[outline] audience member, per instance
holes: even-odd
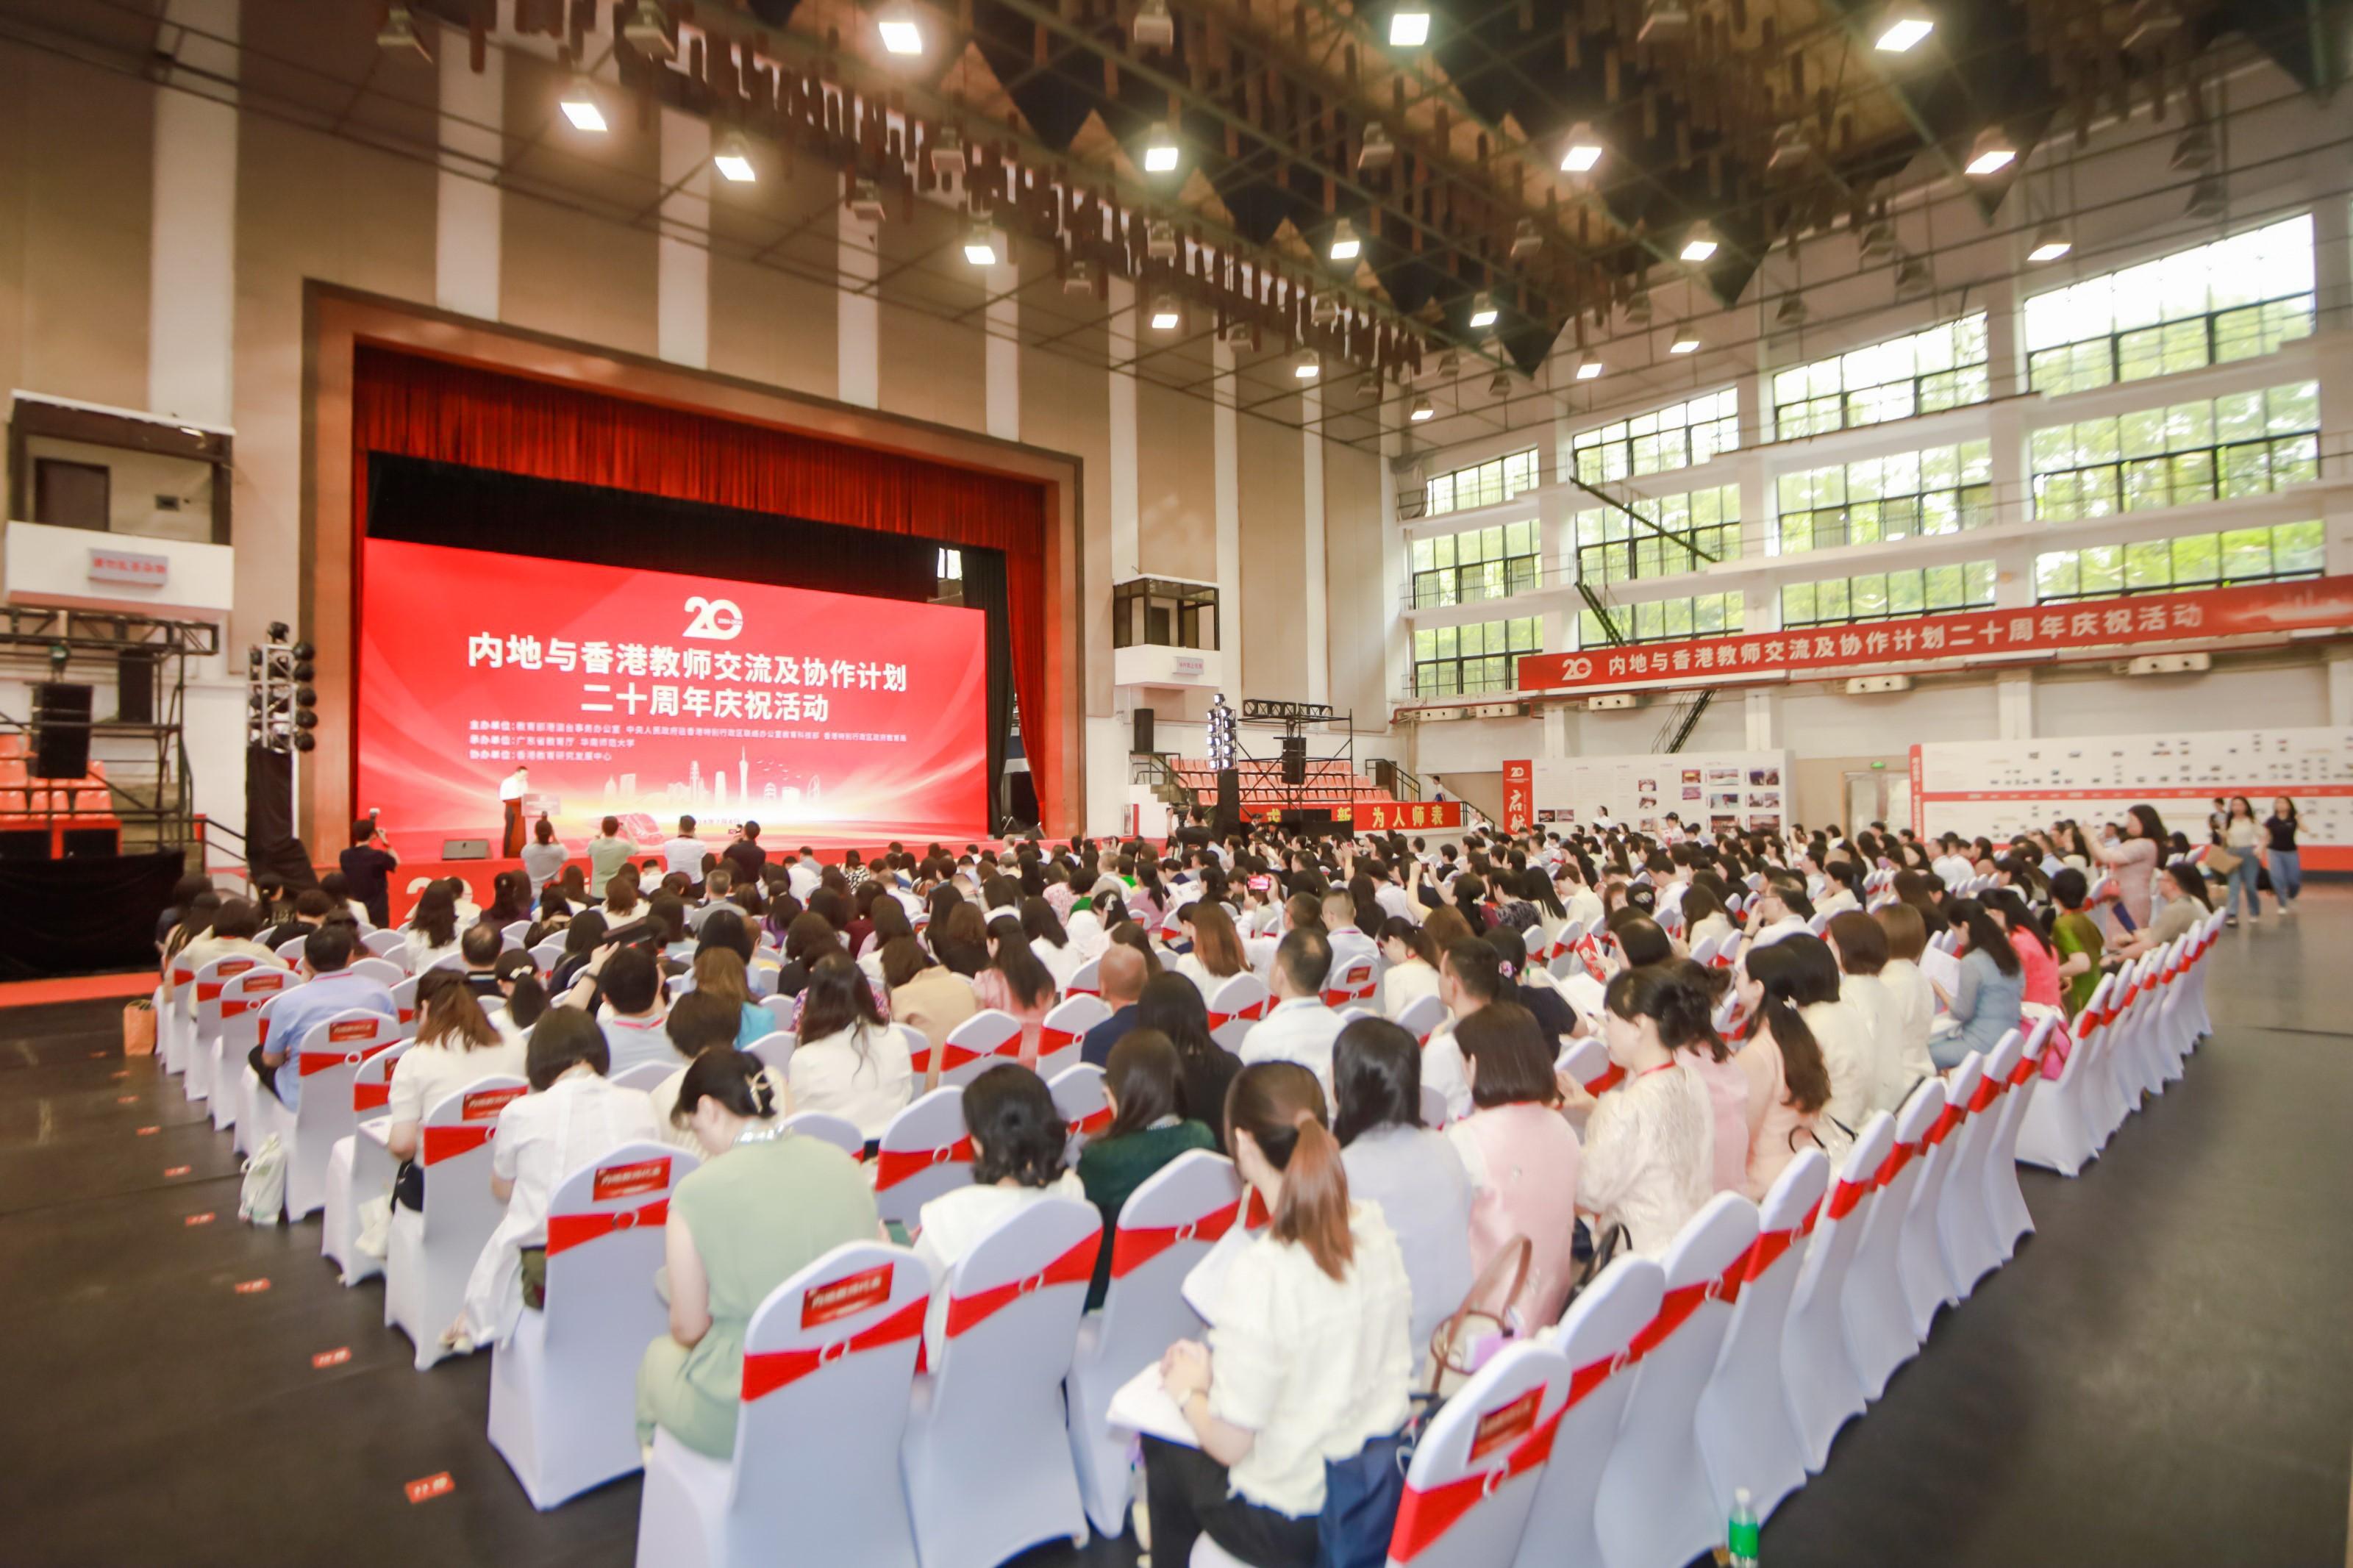
[[[1590,1105],[1581,1153],[1577,1206],[1591,1220],[1598,1241],[1611,1224],[1623,1224],[1631,1250],[1652,1257],[1662,1255],[1684,1224],[1708,1201],[1712,1190],[1713,1111],[1707,1090],[1679,1055],[1687,1044],[1714,1036],[1711,994],[1674,964],[1655,964],[1625,971],[1612,978],[1605,993],[1605,1044],[1611,1060],[1628,1075],[1625,1084],[1595,1100],[1572,1083],[1562,1082],[1563,1090]]]
[[[607,816],[601,819],[598,833],[588,845],[589,869],[586,885],[586,891],[591,899],[600,900],[606,898],[610,879],[636,855],[638,847],[634,840],[624,836],[618,817]]]
[[[805,993],[798,1041],[786,1068],[792,1104],[800,1111],[822,1111],[850,1121],[871,1145],[914,1096],[912,1061],[905,1037],[883,1021],[863,973],[848,956],[836,952],[820,960]]]
[[[456,971],[435,970],[418,978],[416,995],[417,1035],[392,1068],[389,1084],[387,1149],[396,1161],[412,1161],[419,1149],[422,1120],[438,1102],[480,1079],[497,1076],[522,1077],[525,1062],[524,1041],[505,1037],[485,1016],[474,992]]]
[[[1470,1116],[1450,1123],[1443,1133],[1459,1156],[1473,1189],[1469,1247],[1474,1274],[1519,1237],[1532,1243],[1528,1272],[1517,1298],[1480,1303],[1491,1311],[1513,1310],[1523,1324],[1549,1324],[1558,1320],[1574,1278],[1573,1248],[1580,1154],[1577,1135],[1559,1112],[1553,1067],[1556,1052],[1536,1019],[1525,1008],[1504,1001],[1463,1017],[1455,1032],[1474,1109]]]
[[[1461,1156],[1448,1137],[1423,1123],[1420,1103],[1421,1048],[1411,1036],[1390,1021],[1357,1018],[1347,1023],[1335,1041],[1334,1056],[1336,1110],[1332,1129],[1343,1147],[1343,1160],[1353,1200],[1377,1205],[1401,1245],[1411,1298],[1410,1342],[1418,1383],[1423,1376],[1431,1339],[1469,1293],[1474,1280],[1471,1239],[1473,1190]]]
[[[2063,984],[2063,1002],[2065,1014],[2071,1020],[2080,1012],[2099,983],[2105,944],[2098,923],[2088,914],[2089,883],[2084,871],[2067,866],[2051,877],[2050,890],[2057,910],[2051,928],[2051,938],[2060,960],[2058,973]]]
[[[1271,1061],[1293,1061],[1307,1068],[1326,1089],[1331,1080],[1333,1043],[1345,1021],[1323,1001],[1322,991],[1332,963],[1332,947],[1321,930],[1303,928],[1291,931],[1279,943],[1271,988],[1274,1000],[1265,1017],[1244,1035],[1239,1055],[1244,1065]]]
[[[290,1111],[298,1108],[301,1090],[301,1064],[293,1058],[311,1028],[343,1012],[355,1007],[396,1019],[399,1012],[388,989],[378,982],[350,971],[359,941],[353,926],[332,921],[312,931],[305,941],[301,969],[307,982],[285,993],[273,1005],[269,1038],[252,1048],[248,1060],[260,1080]]]
[[[522,868],[529,879],[531,890],[534,896],[541,895],[564,868],[568,853],[558,840],[550,819],[543,813],[533,825],[533,840],[521,850]]]
[[[673,1055],[664,1026],[663,988],[658,962],[649,950],[630,944],[601,949],[602,961],[583,973],[599,987],[604,1004],[595,1013],[607,1042],[608,1064],[605,1070],[615,1074],[646,1063],[668,1064]]]
[[[927,1041],[930,1066],[924,1088],[935,1087],[946,1036],[979,1010],[968,979],[934,962],[915,937],[904,934],[885,942],[881,954],[884,990],[892,1021],[914,1027]]]
[[[924,1331],[930,1364],[936,1369],[944,1356],[954,1268],[981,1237],[1020,1209],[1049,1195],[1082,1199],[1086,1195],[1078,1174],[1063,1169],[1068,1132],[1045,1082],[1029,1067],[1008,1062],[987,1068],[963,1089],[960,1106],[973,1152],[971,1185],[951,1190],[922,1205],[914,1250],[930,1268],[934,1288]]]
[[[339,857],[339,869],[347,899],[360,907],[370,925],[380,929],[389,925],[389,875],[399,864],[398,857],[380,834],[374,815],[353,823],[351,844]]]
[[[1053,975],[1032,952],[1019,918],[1002,912],[990,921],[986,935],[990,963],[973,980],[975,999],[981,1008],[1004,1012],[1019,1022],[1022,1028],[1021,1058],[1033,1066],[1038,1058],[1044,1017],[1060,998]]]
[[[1223,1110],[1229,1084],[1243,1066],[1240,1058],[1219,1044],[1208,1029],[1205,1006],[1197,987],[1178,975],[1170,973],[1146,981],[1134,1012],[1135,1028],[1154,1030],[1168,1038],[1178,1053],[1181,1086],[1180,1114],[1208,1125],[1221,1151],[1225,1150]]]
[[[1939,995],[1955,1027],[1931,1035],[1930,1056],[1939,1069],[1950,1071],[1972,1050],[1989,1055],[2004,1034],[2021,1025],[2024,997],[2024,964],[1998,919],[1980,902],[1964,899],[1954,905],[1951,917],[1960,934],[1960,973],[1951,995]]]
[[[1791,1160],[1806,1146],[1819,1147],[1837,1158],[1850,1143],[1845,1131],[1821,1116],[1831,1097],[1831,1079],[1818,1041],[1800,1013],[1796,1000],[1801,963],[1796,951],[1777,943],[1733,971],[1739,1004],[1748,1021],[1748,1035],[1732,1059],[1747,1082],[1748,1156],[1742,1192],[1759,1203]]]
[[[1212,900],[1199,900],[1186,906],[1179,919],[1192,931],[1191,951],[1178,957],[1173,971],[1185,976],[1200,989],[1205,1003],[1214,1003],[1218,991],[1231,978],[1247,972],[1250,966],[1232,917],[1223,904]]]
[[[1407,1007],[1425,996],[1436,995],[1440,991],[1439,951],[1427,930],[1409,919],[1391,916],[1379,928],[1379,947],[1388,964],[1382,976],[1380,998],[1383,1012],[1393,1020],[1400,1016]]]
[[[459,922],[454,898],[444,881],[430,883],[420,895],[404,929],[406,965],[411,974],[421,974],[444,959],[459,955]]]
[[[1124,944],[1113,944],[1097,963],[1100,999],[1111,1010],[1108,1017],[1090,1028],[1082,1040],[1081,1061],[1107,1068],[1112,1050],[1118,1041],[1137,1026],[1137,1005],[1147,982],[1145,956]]]
[[[1112,1239],[1122,1206],[1145,1181],[1180,1155],[1193,1150],[1216,1150],[1217,1141],[1207,1125],[1182,1113],[1181,1063],[1173,1042],[1155,1030],[1131,1029],[1111,1049],[1103,1087],[1114,1117],[1110,1126],[1084,1144],[1075,1169],[1087,1198],[1102,1213],[1104,1240],[1097,1257],[1087,1304],[1089,1310],[1101,1306],[1108,1286],[1113,1252]]]

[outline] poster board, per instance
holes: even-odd
[[[1655,834],[1672,811],[1687,826],[1718,833],[1728,829],[1781,831],[1787,826],[1794,784],[1789,752],[1780,749],[1545,759],[1534,762],[1534,830],[1544,832],[1594,826],[1603,806],[1615,825]]]
[[[2067,817],[2086,826],[2119,821],[2135,803],[2153,805],[2168,828],[2202,844],[2212,797],[2247,795],[2260,817],[2269,816],[2274,797],[2284,795],[2295,800],[2302,826],[2298,844],[2306,870],[2353,869],[2353,728],[2274,728],[2161,732],[2027,741],[1928,742],[1912,747],[1914,828],[1922,834],[1951,832],[2001,840]]]

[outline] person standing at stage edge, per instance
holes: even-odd
[[[757,843],[761,826],[757,822],[748,820],[742,825],[739,837],[729,845],[723,852],[723,858],[735,871],[735,879],[740,884],[757,886],[761,882],[767,858],[765,849]]]
[[[388,874],[399,865],[397,858],[381,834],[375,815],[358,819],[353,825],[352,847],[343,851],[338,861],[352,897],[366,909],[371,924],[378,929],[389,925],[388,897]]]
[[[633,840],[622,836],[620,824],[617,816],[607,816],[602,819],[598,835],[589,844],[590,874],[587,886],[592,897],[600,900],[605,896],[606,888],[610,877],[636,854],[638,847]]]
[[[519,764],[501,784],[500,793],[503,814],[502,858],[514,858],[520,856],[524,844],[523,805],[528,784],[527,767]]]

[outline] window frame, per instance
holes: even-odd
[[[1579,482],[1589,485],[1703,466],[1718,457],[1739,449],[1737,384],[1713,390],[1574,433],[1570,438],[1570,463]],[[1681,457],[1672,462],[1657,460],[1670,432],[1677,433]],[[1650,441],[1648,467],[1637,458],[1638,447]],[[1698,404],[1709,405],[1696,420],[1692,412]],[[1663,422],[1670,414],[1682,416],[1672,426]],[[1704,456],[1693,456],[1703,443],[1709,447]],[[1705,431],[1704,443],[1695,432]]]
[[[1773,371],[1766,378],[1776,442],[1888,423],[1984,403],[1990,397],[1990,353],[1988,311],[1978,310],[1820,359]],[[1851,384],[1851,371],[1868,373],[1871,357],[1888,357],[1909,346],[1913,369],[1909,374]],[[1920,370],[1922,344],[1940,332],[1947,334],[1948,362],[1936,369]],[[1901,411],[1878,409],[1887,392],[1896,387],[1909,388]],[[1951,376],[1956,395],[1931,400],[1928,384]],[[1807,390],[1785,400],[1784,383],[1797,376]],[[1974,332],[1977,358],[1963,359],[1964,332]],[[1828,388],[1825,378],[1835,371],[1837,386]],[[1834,412],[1837,419],[1826,422],[1824,416]],[[1869,412],[1858,418],[1858,406]]]
[[[2048,426],[2028,432],[2027,457],[2031,512],[2034,521],[2064,523],[2271,494],[2319,479],[2320,416],[2316,379],[2126,411],[2122,414]],[[2253,395],[2259,398],[2259,433],[2225,440],[2223,404]],[[2102,447],[2114,448],[2115,457],[2043,468],[2042,439],[2062,433],[2073,454]],[[2161,451],[2131,451],[2127,425],[2155,416],[2166,437]],[[2284,425],[2273,412],[2274,399],[2287,394],[2310,405],[2309,419]],[[2234,489],[2233,472],[2243,478],[2259,448],[2263,483],[2258,489]],[[2180,494],[2184,475],[2196,473],[2203,458],[2203,493]],[[2176,445],[2172,431],[2201,424],[2207,437]],[[2278,478],[2284,461],[2306,471]],[[2154,499],[2161,475],[2162,499]],[[2111,439],[2100,427],[2114,426]]]
[[[1627,646],[1738,636],[1745,632],[1745,596],[1739,589],[1675,596],[1609,606]],[[1584,649],[1611,646],[1592,608],[1580,610],[1576,624],[1577,647]],[[1702,620],[1715,617],[1720,624],[1703,630]]]
[[[1445,626],[1415,628],[1410,647],[1409,678],[1413,698],[1482,696],[1518,690],[1517,662],[1523,656],[1543,653],[1543,616],[1526,616]],[[1473,652],[1461,651],[1465,634],[1476,633],[1481,647]],[[1491,650],[1489,644],[1500,635],[1504,646]],[[1470,673],[1468,666],[1478,666],[1476,675]]]
[[[1989,559],[1843,574],[1801,583],[1782,584],[1777,594],[1781,629],[1795,631],[1842,626],[1869,624],[1994,608],[1999,574],[1996,561]],[[1960,597],[1946,604],[1930,602],[1929,577],[1948,572],[1958,574]],[[1917,604],[1899,606],[1893,579],[1900,577],[1917,579]],[[1876,608],[1857,608],[1862,596],[1857,586],[1876,581]],[[1834,586],[1842,608],[1834,614],[1823,608],[1822,594]],[[1791,595],[1803,592],[1813,607],[1793,615]],[[1972,575],[1981,574],[1982,588],[1975,587]]]
[[[1531,447],[1430,477],[1425,483],[1421,519],[1429,519],[1504,503],[1542,485],[1540,447]],[[1463,476],[1473,476],[1477,486],[1470,500],[1458,500]],[[1495,492],[1489,495],[1486,477],[1492,469]]]
[[[1996,520],[1989,438],[1980,438],[1780,474],[1774,484],[1773,555],[1792,556],[1862,543],[1883,545],[1924,538],[1947,537],[1991,526]],[[1841,499],[1834,503],[1787,508],[1788,491],[1792,480],[1810,489],[1822,487],[1833,476]],[[1877,539],[1854,539],[1854,512],[1865,507],[1876,509]],[[1890,490],[1884,469],[1891,464],[1909,464],[1914,479],[1913,489]],[[1931,484],[1926,477],[1930,459],[1948,455],[1954,482]],[[1881,470],[1869,498],[1857,499],[1857,470],[1874,465]],[[1928,528],[1932,500],[1943,500],[1956,526]],[[1910,513],[1907,531],[1891,535],[1886,531],[1890,510]],[[1826,516],[1839,517],[1841,537],[1825,543],[1820,520]],[[1804,543],[1792,545],[1792,521],[1805,519]],[[1973,461],[1983,478],[1968,480]]]
[[[2070,604],[2099,599],[2140,596],[2313,579],[2326,574],[2326,528],[2320,520],[2298,520],[2287,522],[2206,531],[2108,545],[2080,545],[2036,553],[2033,569],[2036,605]],[[2269,565],[2262,572],[2234,572],[2228,570],[2232,537],[2262,534]],[[2313,530],[2318,556],[2311,566],[2280,568],[2283,530]],[[2211,541],[2215,571],[2213,577],[2184,579],[2179,575],[2182,547]],[[2084,586],[2084,558],[2094,552],[2115,552],[2114,585]],[[2163,584],[2132,581],[2133,572],[2146,569],[2151,546],[2164,547],[2168,579]],[[2060,559],[2067,558],[2065,568],[2070,587],[2046,592],[2046,582]],[[2139,552],[2140,564],[2132,558]]]
[[[1528,518],[1448,533],[1425,533],[1407,544],[1407,572],[1409,604],[1416,609],[1497,601],[1535,589],[1542,584],[1542,531],[1540,519]],[[1461,541],[1479,541],[1479,554],[1464,561]],[[1486,554],[1487,535],[1494,534],[1501,554]],[[1514,531],[1525,530],[1525,549],[1514,548]],[[1451,558],[1442,565],[1437,560],[1440,552]],[[1426,552],[1430,564],[1421,564]]]
[[[1736,482],[1664,496],[1635,498],[1630,509],[1651,525],[1643,529],[1615,506],[1581,509],[1573,519],[1577,580],[1599,585],[1651,581],[1703,571],[1713,563],[1740,559],[1743,543]],[[1715,521],[1674,523],[1674,517],[1694,518],[1702,509],[1702,497],[1711,498],[1716,512]],[[1598,527],[1601,533],[1588,541],[1588,527]],[[1714,560],[1703,559],[1696,551],[1710,550]]]

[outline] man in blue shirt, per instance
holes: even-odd
[[[306,1034],[317,1025],[348,1009],[363,1009],[397,1019],[397,1008],[386,986],[349,971],[359,943],[353,925],[335,921],[318,928],[306,938],[301,968],[307,982],[284,994],[269,1017],[268,1039],[255,1047],[248,1059],[260,1079],[290,1111],[299,1107],[300,1065],[295,1057]]]
[[[1134,947],[1114,942],[1100,956],[1098,970],[1102,1001],[1112,1009],[1111,1016],[1088,1030],[1081,1044],[1082,1061],[1100,1067],[1106,1066],[1112,1047],[1137,1026],[1137,1005],[1145,980],[1144,956]]]

